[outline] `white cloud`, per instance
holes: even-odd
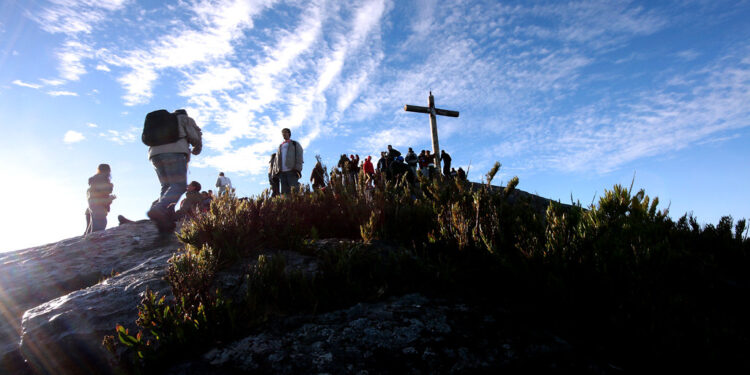
[[[24,82],[20,80],[15,80],[11,83],[18,86],[30,88],[34,89],[38,89],[42,87],[42,85],[29,83]]]
[[[183,23],[176,27],[174,33],[163,36],[150,43],[147,49],[139,49],[128,52],[121,56],[109,56],[108,63],[118,66],[129,67],[132,71],[119,78],[127,92],[124,98],[127,105],[143,104],[152,97],[152,86],[159,76],[160,71],[171,68],[183,69],[215,62],[234,53],[236,48],[233,42],[244,36],[244,31],[253,27],[252,19],[273,2],[272,0],[243,1],[239,0],[225,0],[221,1],[203,1],[194,3],[189,10],[196,15],[191,20],[197,23],[197,29],[189,28]]]
[[[87,123],[86,125],[91,128],[97,128],[98,126],[97,124],[93,123]]]
[[[131,143],[136,141],[140,136],[140,129],[136,127],[132,127],[125,131],[109,130],[99,133],[99,136],[116,143],[122,145],[126,143]]]
[[[231,89],[239,86],[245,78],[238,68],[225,65],[223,66],[211,66],[204,72],[193,77],[184,90],[179,93],[182,96],[188,97],[196,95],[203,95],[210,94],[215,91]]]
[[[99,71],[109,72],[111,71],[109,67],[107,65],[103,64],[99,64],[94,68]]]
[[[61,85],[65,83],[65,81],[57,79],[41,79],[40,81],[49,86],[57,86]]]
[[[93,57],[93,52],[91,47],[78,41],[70,40],[69,39],[57,53],[58,60],[60,61],[59,70],[62,77],[63,78],[70,81],[77,81],[82,75],[86,73],[86,69],[83,60]]]
[[[122,8],[129,0],[54,0],[51,5],[43,9],[38,13],[30,14],[31,17],[39,23],[40,27],[46,31],[52,33],[59,33],[75,35],[81,33],[91,33],[96,24],[105,20],[109,12],[115,11]]]
[[[71,144],[79,142],[85,139],[85,136],[81,133],[76,131],[70,130],[65,133],[65,134],[63,138],[63,142],[67,144]]]
[[[74,92],[66,91],[50,91],[46,94],[53,96],[78,96],[78,94]]]

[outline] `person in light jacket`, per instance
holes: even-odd
[[[291,139],[291,130],[287,128],[283,128],[282,133],[284,140],[279,146],[277,153],[278,162],[277,165],[277,174],[279,177],[281,188],[281,194],[285,195],[290,192],[292,187],[299,187],[298,181],[301,176],[303,165],[303,148],[298,142]]]
[[[220,172],[215,185],[217,188],[219,196],[225,195],[228,194],[228,191],[232,190],[232,186],[231,181],[228,177],[225,176],[224,172]]]
[[[174,112],[177,117],[178,123],[179,139],[175,142],[149,147],[148,156],[153,165],[161,185],[161,192],[159,197],[152,205],[147,214],[150,219],[156,223],[160,232],[170,232],[175,229],[174,212],[174,206],[187,189],[187,167],[191,155],[199,155],[202,149],[202,132],[193,119],[187,115],[185,110],[180,109]]]

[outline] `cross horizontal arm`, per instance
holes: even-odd
[[[430,108],[426,107],[410,105],[405,105],[404,110],[410,112],[427,113],[431,113]],[[435,108],[435,114],[444,116],[453,117],[459,117],[459,111],[454,111]]]
[[[417,106],[411,105],[405,105],[404,110],[410,112],[426,113],[430,114],[430,108],[428,107]]]
[[[435,113],[438,115],[446,116],[451,117],[459,117],[459,112],[457,111],[446,110],[437,108],[435,108]]]

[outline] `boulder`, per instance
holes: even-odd
[[[0,290],[4,299],[4,310],[0,317],[0,367],[18,372],[25,371],[18,349],[20,343],[23,355],[34,368],[44,373],[61,371],[67,367],[49,367],[60,361],[65,362],[66,354],[80,337],[90,340],[99,335],[93,342],[99,346],[104,332],[112,332],[116,321],[132,322],[137,314],[136,308],[140,293],[148,286],[155,290],[168,291],[168,285],[162,280],[167,264],[166,260],[180,247],[174,236],[161,236],[151,222],[145,220],[51,244],[0,255]]]

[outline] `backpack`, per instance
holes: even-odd
[[[166,110],[160,109],[147,114],[144,122],[144,126],[142,136],[142,142],[149,147],[158,146],[175,142],[179,139],[179,128],[177,115]]]

